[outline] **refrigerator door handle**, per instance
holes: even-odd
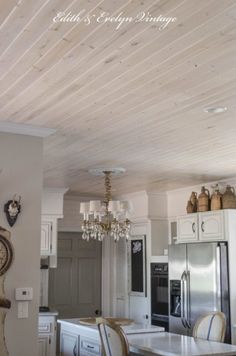
[[[185,311],[186,299],[185,288],[186,274],[185,270],[182,274],[181,279],[181,321],[183,325],[186,329],[187,326],[186,324]]]
[[[187,317],[186,324],[189,329],[191,328],[190,309],[190,271],[187,271],[186,276],[186,287],[187,291],[186,289],[187,303]]]
[[[219,244],[216,248],[216,271],[217,287],[216,291],[217,299],[217,306],[219,311],[221,311],[221,263],[220,250],[220,246]]]

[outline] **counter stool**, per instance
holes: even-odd
[[[224,313],[220,312],[212,312],[207,314],[200,317],[197,321],[193,329],[193,337],[200,338],[212,341],[220,342],[224,342],[225,333],[226,327],[226,319]]]
[[[129,354],[129,345],[125,334],[121,327],[115,324],[110,322],[105,319],[100,317],[101,318],[96,318],[96,321],[98,328],[101,341],[103,353],[104,356],[128,356]]]

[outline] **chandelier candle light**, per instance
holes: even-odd
[[[89,170],[94,175],[105,176],[105,196],[104,201],[95,200],[88,202],[80,202],[80,212],[84,218],[82,226],[82,230],[83,232],[82,237],[84,240],[97,239],[98,241],[102,241],[104,237],[109,235],[114,238],[114,241],[119,241],[120,238],[124,238],[128,239],[130,236],[131,221],[127,218],[131,210],[131,204],[127,201],[111,200],[111,175],[118,175],[126,171],[122,168],[101,168]]]

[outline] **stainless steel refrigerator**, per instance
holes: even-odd
[[[211,243],[198,243],[178,244],[169,246],[169,331],[175,333],[191,336],[194,325],[198,317],[208,312],[215,311],[221,311],[226,315],[227,325],[225,342],[231,342],[230,323],[229,284],[228,271],[228,262],[227,243],[220,242],[218,243],[213,242]]]

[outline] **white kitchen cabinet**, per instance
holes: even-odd
[[[197,214],[189,214],[189,215],[182,217],[178,217],[177,220],[177,243],[194,242],[198,241],[198,218]]]
[[[39,315],[38,330],[38,356],[56,356],[56,316],[54,315],[43,315],[43,313]]]
[[[225,239],[224,228],[224,212],[222,209],[221,211],[217,211],[209,212],[198,214],[198,222],[199,240],[202,241],[210,241],[223,240]]]
[[[63,196],[67,189],[51,189],[47,188],[49,189],[44,189],[42,196],[41,224],[41,257],[44,258],[49,257],[49,266],[53,268],[57,268],[57,231],[58,219],[63,218]]]
[[[168,238],[169,244],[175,244],[177,241],[177,223],[176,218],[172,218],[174,219],[169,219],[168,234]]]
[[[75,334],[72,332],[65,331],[61,331],[60,338],[60,356],[76,356],[80,355],[79,352],[79,335]]]
[[[170,243],[180,243],[199,242],[222,241],[227,240],[227,232],[229,222],[227,218],[229,214],[229,210],[219,210],[217,211],[203,212],[185,215],[186,216],[180,216],[176,218],[177,226],[177,235],[176,239],[169,238]]]
[[[69,318],[69,320],[59,320],[60,326],[60,356],[102,356],[101,348],[101,344],[98,329],[93,327],[87,326],[83,326],[79,324],[78,319],[72,319],[72,323]]]
[[[41,256],[42,258],[49,257],[49,263],[50,267],[55,268],[57,267],[57,233],[58,235],[57,223],[58,217],[56,216],[42,216],[41,225]]]
[[[41,256],[52,256],[56,255],[57,251],[57,217],[52,217],[42,216],[41,227]]]
[[[41,335],[39,336],[38,337],[38,356],[48,356],[49,354],[50,341],[49,336]]]

